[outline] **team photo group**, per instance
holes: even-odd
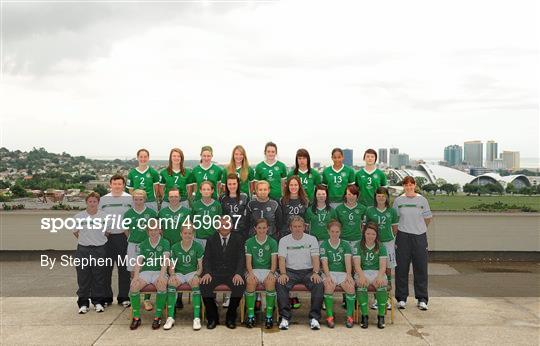
[[[312,330],[320,329],[321,319],[330,329],[340,322],[352,329],[357,315],[361,328],[369,328],[369,308],[377,311],[377,328],[384,328],[386,311],[393,309],[391,290],[393,278],[395,285],[395,307],[405,310],[409,291],[409,269],[412,264],[416,308],[424,311],[428,309],[428,248],[426,232],[432,216],[427,199],[417,193],[415,179],[409,175],[402,180],[403,192],[391,200],[386,175],[377,166],[377,152],[370,148],[363,153],[364,166],[357,171],[343,163],[343,151],[337,147],[330,151],[327,167],[320,172],[312,166],[309,151],[297,149],[293,168],[288,169],[279,159],[276,143],[268,142],[264,148],[264,160],[251,168],[245,148],[240,145],[233,148],[229,163],[222,168],[213,162],[213,148],[208,146],[201,147],[199,164],[192,168],[184,167],[184,152],[178,148],[170,149],[168,166],[159,171],[149,165],[150,153],[145,148],[137,151],[138,166],[131,169],[126,177],[118,173],[110,178],[110,192],[102,197],[94,191],[86,196],[86,208],[74,217],[86,221],[74,230],[77,241],[76,259],[107,259],[107,265],[76,266],[79,314],[89,313],[91,305],[100,313],[113,303],[112,273],[116,265],[118,274],[117,303],[131,310],[130,330],[142,326],[141,310],[153,311],[152,329],[171,329],[175,323],[175,316],[189,297],[193,311],[193,330],[199,330],[204,319],[208,329],[214,329],[220,322],[215,290],[219,286],[227,286],[223,304],[226,309],[224,324],[229,328],[236,329],[240,307],[244,326],[251,329],[259,323],[269,329],[277,325],[282,330],[289,329],[293,310],[301,307],[297,286],[310,294],[309,325]],[[109,220],[112,215],[123,221],[107,225],[105,231],[91,227],[95,220]],[[337,322],[334,297],[343,297],[344,316]]]

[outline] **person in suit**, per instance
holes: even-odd
[[[203,270],[200,287],[207,313],[207,329],[214,329],[219,322],[219,319],[214,290],[218,285],[225,284],[231,289],[231,297],[229,306],[226,316],[226,326],[231,329],[236,328],[237,308],[245,290],[245,283],[243,277],[246,270],[244,241],[242,236],[237,232],[230,232],[233,229],[230,217],[221,217],[218,232],[212,235],[207,241],[203,261]]]

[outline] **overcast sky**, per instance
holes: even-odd
[[[1,145],[13,150],[43,147],[50,151],[97,157],[132,157],[140,146],[149,148],[153,159],[166,157],[171,147],[181,147],[188,158],[197,159],[201,145],[213,145],[216,161],[227,161],[234,144],[244,144],[253,163],[261,159],[265,141],[276,141],[281,158],[291,164],[296,148],[307,147],[315,161],[328,161],[331,149],[336,146],[355,149],[355,162],[359,162],[365,148],[396,147],[416,158],[442,158],[444,146],[470,140],[496,140],[500,150],[520,150],[522,157],[539,157],[539,14],[536,1],[378,1],[284,1],[276,2],[127,3],[45,2],[2,4],[2,54]]]

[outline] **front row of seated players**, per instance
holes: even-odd
[[[130,295],[133,311],[133,319],[129,328],[136,329],[141,325],[140,310],[140,290],[150,283],[157,288],[156,309],[152,329],[160,328],[163,309],[167,303],[168,316],[163,329],[170,329],[174,324],[174,318],[177,287],[187,283],[191,287],[194,313],[193,330],[200,330],[201,291],[207,311],[207,328],[213,329],[219,322],[214,290],[219,284],[226,284],[232,291],[231,303],[226,316],[226,327],[235,328],[237,307],[246,287],[247,327],[252,328],[255,324],[255,291],[258,284],[263,282],[266,293],[266,309],[265,328],[273,328],[272,315],[277,288],[278,305],[281,318],[280,329],[287,330],[292,316],[288,292],[297,284],[304,284],[311,292],[310,327],[315,330],[320,328],[319,323],[324,292],[328,327],[334,328],[333,293],[338,284],[345,292],[347,312],[346,325],[350,329],[353,325],[353,315],[356,297],[360,305],[362,328],[368,328],[368,288],[372,285],[375,290],[378,309],[378,328],[384,328],[384,316],[387,302],[386,249],[379,242],[376,223],[368,222],[364,227],[361,240],[352,249],[347,241],[340,241],[341,225],[337,220],[328,224],[329,239],[322,242],[320,249],[315,237],[305,233],[304,219],[295,216],[290,223],[291,233],[279,242],[267,235],[269,223],[264,219],[258,220],[255,227],[256,234],[247,240],[244,247],[241,236],[235,232],[231,232],[226,219],[222,219],[221,227],[208,241],[205,249],[195,240],[193,228],[189,226],[181,228],[181,241],[170,247],[168,241],[162,238],[158,224],[149,222],[148,238],[140,244],[138,261],[135,266]],[[275,274],[279,263],[280,275]],[[321,261],[323,276],[319,275]],[[243,273],[248,287],[244,286]],[[357,295],[353,294],[357,286]],[[352,277],[353,269],[356,274]]]

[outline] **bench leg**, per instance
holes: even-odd
[[[244,312],[245,304],[245,300],[243,295],[239,303],[240,311],[240,323],[243,323],[245,318],[245,310]]]

